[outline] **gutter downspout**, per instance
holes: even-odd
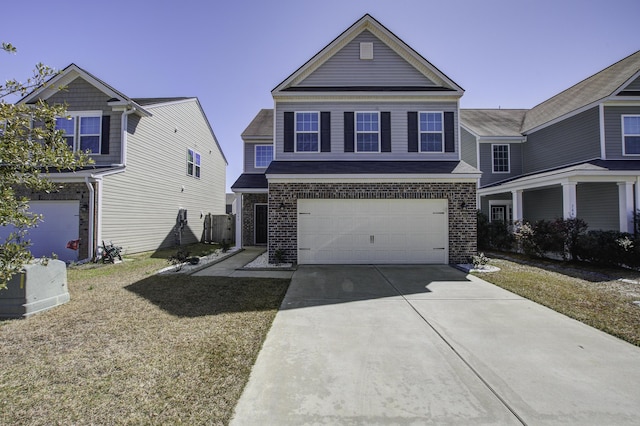
[[[132,108],[127,110],[123,111],[121,119],[121,162],[124,167],[127,163],[127,136],[128,116],[136,111],[136,107],[130,107]]]
[[[83,262],[89,261],[93,260],[95,254],[94,233],[95,224],[94,217],[95,207],[94,209],[95,201],[95,192],[92,184],[87,176],[85,178],[85,182],[89,190],[89,224],[88,231],[89,239],[88,256]]]

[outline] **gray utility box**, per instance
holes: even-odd
[[[36,313],[44,311],[69,301],[70,297],[67,285],[67,274],[65,262],[58,260],[49,260],[47,265],[43,265],[40,261],[25,265],[23,271],[13,276],[9,282],[7,289],[0,290],[0,318],[15,318],[28,317]]]

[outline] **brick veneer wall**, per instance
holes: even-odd
[[[254,204],[266,204],[268,201],[267,194],[243,194],[242,211],[242,242],[243,246],[252,246],[255,244],[254,237],[254,226],[255,222],[254,217],[255,213]]]
[[[57,191],[49,193],[32,191],[22,188],[16,191],[17,195],[26,197],[30,200],[41,201],[60,200],[58,201],[75,200],[79,200],[79,237],[81,240],[78,252],[78,259],[84,259],[89,257],[88,249],[89,233],[89,207],[90,195],[89,190],[85,183],[64,183]],[[61,241],[62,247],[65,247],[67,241]],[[51,218],[45,218],[45,220],[51,220]]]
[[[297,262],[297,199],[448,199],[449,239],[449,262],[453,264],[470,262],[471,258],[477,251],[476,183],[306,183],[270,183],[268,196],[269,206],[269,227],[268,232],[269,240],[268,249],[270,262],[275,264],[275,252],[279,249],[283,251],[285,262]]]

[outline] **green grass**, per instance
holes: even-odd
[[[166,266],[169,252],[128,256],[122,264],[86,265],[70,268],[68,274],[71,302],[25,320],[0,321],[0,424],[227,424],[248,377],[253,364],[288,286],[290,280],[216,277],[194,277],[177,274],[157,276],[154,272]]]
[[[570,317],[634,344],[640,346],[640,308],[632,303],[640,299],[640,284],[621,282],[622,278],[635,281],[640,280],[640,272],[622,269],[600,268],[586,264],[567,264],[547,260],[533,261],[510,254],[508,259],[492,258],[491,264],[501,268],[500,272],[476,274],[483,279]]]

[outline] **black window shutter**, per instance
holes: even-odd
[[[390,112],[381,112],[381,152],[391,152],[391,127]]]
[[[331,152],[331,131],[330,116],[330,112],[321,112],[321,136],[320,134],[321,142],[321,152]]]
[[[444,112],[444,132],[445,152],[455,152],[455,144],[454,121],[454,112]]]
[[[409,111],[408,114],[408,152],[418,152],[418,123],[417,112],[413,112]]]
[[[284,152],[294,152],[294,112],[284,112]]]
[[[100,154],[109,154],[110,119],[110,115],[106,115],[102,117],[101,141]]]
[[[344,112],[344,152],[354,152],[354,112]]]

